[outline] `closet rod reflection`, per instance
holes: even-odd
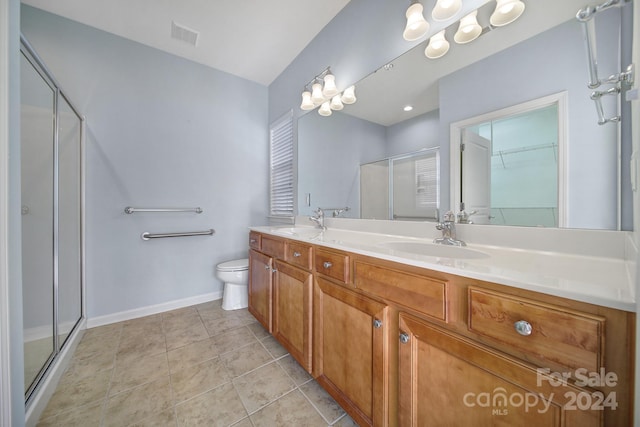
[[[180,237],[199,236],[212,235],[216,232],[213,228],[205,231],[188,232],[174,233],[155,233],[143,232],[141,236],[142,240],[147,240],[161,238]]]
[[[199,207],[191,208],[141,208],[127,207],[123,210],[128,214],[131,214],[135,212],[194,212],[199,214],[203,212],[203,209]]]

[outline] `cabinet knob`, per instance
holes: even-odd
[[[373,324],[374,328],[381,328],[383,324],[383,322],[382,321],[378,319],[374,319]]]
[[[331,266],[332,268],[332,263],[328,261],[326,261],[323,263],[323,267],[326,269],[330,268]]]
[[[277,272],[277,269],[272,269],[271,272],[273,273]]]
[[[272,269],[271,268],[269,265],[265,265],[265,269],[268,270]]]
[[[256,239],[250,239],[250,243],[253,243],[251,244],[256,243]]]
[[[294,251],[293,254],[294,257],[299,257],[301,256],[300,252]]]
[[[521,320],[514,323],[514,327],[517,333],[521,335],[526,336],[531,335],[532,331],[532,327],[530,323],[524,320]]]
[[[403,332],[404,333],[400,333],[399,338],[401,343],[405,344],[409,342],[410,338],[408,334]]]

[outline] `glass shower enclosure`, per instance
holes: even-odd
[[[24,37],[21,40],[21,159],[23,315],[25,402],[28,404],[68,343],[71,335],[79,330],[84,317],[83,286],[83,133],[84,119],[73,106],[51,74]]]

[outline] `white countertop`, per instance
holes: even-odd
[[[323,231],[317,228],[303,226],[287,227],[262,226],[250,228],[255,231],[327,247],[480,280],[491,282],[632,312],[636,311],[634,284],[631,271],[634,267],[622,258],[580,255],[549,251],[531,250],[469,243],[460,253],[446,256],[432,256],[418,253],[423,249],[430,254],[437,254],[440,249],[448,252],[458,249],[434,244],[432,239],[340,229],[330,229]],[[400,242],[406,242],[417,247],[416,251],[407,252]],[[400,250],[392,245],[400,245]]]

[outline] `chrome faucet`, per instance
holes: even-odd
[[[310,216],[308,220],[315,222],[318,227],[323,230],[326,230],[326,226],[324,224],[324,217],[325,219],[324,211],[320,208],[318,207],[316,211],[314,211],[314,215]]]
[[[451,211],[447,211],[444,215],[443,221],[437,223],[436,226],[437,229],[442,231],[442,237],[434,239],[434,243],[446,245],[459,246],[466,246],[465,242],[456,238],[455,221],[455,214]]]

